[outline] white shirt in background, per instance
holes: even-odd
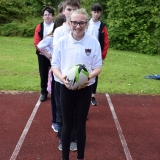
[[[54,35],[53,46],[55,46],[59,39],[61,37],[70,33],[71,32],[70,28],[66,23],[65,21],[62,26],[56,28],[53,34]]]
[[[46,37],[38,43],[37,47],[41,50],[43,49],[47,49],[48,52],[52,54],[53,54],[53,36],[48,36]]]
[[[48,34],[52,32],[54,24],[53,22],[49,24],[47,24],[44,20],[44,25],[43,34],[43,38]]]
[[[98,40],[99,30],[101,22],[100,21],[96,22],[93,21],[93,19],[90,19],[89,23],[88,28],[86,31],[87,34],[92,35],[96,37]]]

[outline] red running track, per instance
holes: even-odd
[[[97,99],[99,103],[99,106],[91,106],[89,114],[89,119],[87,122],[87,140],[86,145],[85,160],[133,160],[160,160],[160,95],[155,96],[147,95],[113,95],[97,94]],[[51,115],[50,96],[47,101],[42,103],[37,103],[39,97],[39,93],[23,93],[13,94],[0,92],[0,127],[1,125],[0,134],[0,160],[61,160],[61,151],[58,150],[58,139],[56,138],[56,134],[51,127]],[[76,160],[76,152],[70,152],[70,160]]]

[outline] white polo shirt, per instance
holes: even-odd
[[[56,28],[53,34],[54,38],[53,42],[53,46],[55,46],[59,39],[61,37],[70,33],[71,32],[70,28],[66,23],[65,21],[62,26]]]
[[[43,37],[44,37],[48,34],[52,32],[54,24],[52,21],[50,24],[47,24],[44,20],[44,26],[43,33]]]
[[[100,21],[96,22],[93,21],[93,19],[90,19],[88,27],[86,33],[90,35],[91,35],[95,36],[98,40],[99,33],[99,30],[101,22]]]
[[[48,52],[51,52],[49,53],[53,54],[53,36],[48,36],[46,37],[38,43],[37,47],[41,50],[46,48]]]
[[[87,67],[90,73],[91,73],[93,69],[97,68],[102,67],[102,61],[100,44],[96,38],[90,35],[86,34],[84,36],[80,41],[76,41],[72,36],[71,33],[67,35],[60,38],[57,43],[54,49],[54,53],[52,56],[52,63],[51,61],[52,68],[59,68],[62,74],[62,75],[66,75],[69,69],[73,66],[77,64],[85,64]],[[89,85],[93,84],[95,82],[95,78],[92,78],[90,81]],[[57,79],[55,80],[61,83],[63,83],[58,79]]]

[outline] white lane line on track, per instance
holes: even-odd
[[[109,95],[107,94],[106,93],[106,97],[108,101],[110,107],[110,111],[111,110],[114,121],[119,135],[123,148],[125,155],[127,160],[132,160],[132,157],[128,148],[127,145],[125,138],[123,134],[123,132],[121,128],[117,117],[115,112],[114,107],[112,103]]]
[[[39,98],[34,108],[34,110],[33,110],[31,115],[23,131],[23,133],[22,133],[20,138],[13,152],[11,158],[10,156],[10,160],[16,160],[16,158],[20,150],[26,136],[33,120],[39,107],[41,102],[40,103],[40,98]]]

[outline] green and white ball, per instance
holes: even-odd
[[[83,88],[84,84],[88,81],[89,73],[87,67],[83,64],[78,64],[70,68],[67,74],[67,78],[66,79],[68,82],[71,90],[78,90],[82,88]]]

